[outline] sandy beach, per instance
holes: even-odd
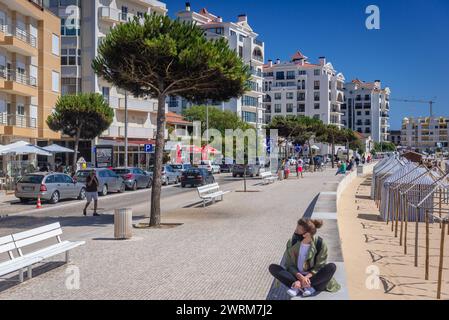
[[[338,220],[350,298],[357,300],[397,300],[436,299],[441,232],[439,224],[430,224],[430,259],[429,280],[425,281],[425,223],[419,225],[418,267],[414,267],[415,239],[415,223],[408,223],[407,242],[407,255],[404,254],[404,246],[399,246],[399,240],[391,230],[391,225],[379,220],[379,212],[374,201],[370,199],[371,177],[357,177],[342,195],[338,209]],[[444,262],[442,292],[442,299],[449,299],[449,242],[446,229],[445,253]]]

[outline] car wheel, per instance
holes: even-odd
[[[147,189],[152,188],[152,180],[150,179],[146,187]]]
[[[167,177],[165,181],[165,184],[164,185],[168,186],[170,183],[170,181],[168,177]]]
[[[51,195],[50,202],[52,204],[54,204],[58,203],[60,198],[59,193],[60,192],[56,191]]]
[[[25,198],[19,198],[20,202],[23,203],[28,203],[29,199]]]
[[[123,183],[122,183],[119,190],[117,191],[120,193],[124,193],[126,188],[125,184]]]
[[[135,191],[137,190],[137,183],[135,180],[132,186],[132,190]]]
[[[101,193],[102,196],[106,196],[108,193],[108,188],[106,184],[104,185],[103,186]]]
[[[242,174],[240,176],[242,179],[244,175]]]
[[[236,174],[231,175],[235,178],[236,176],[237,178],[237,174]]]
[[[85,200],[86,198],[86,192],[85,188],[82,188],[80,191],[78,198],[78,200]]]
[[[181,187],[184,188],[187,186],[185,184],[181,184]]]

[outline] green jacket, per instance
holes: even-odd
[[[318,237],[313,237],[309,251],[303,269],[310,273],[315,274],[327,263],[328,251],[327,246],[323,240],[321,250],[318,254],[316,246],[317,245]],[[302,244],[298,242],[292,247],[292,240],[289,240],[287,244],[286,250],[284,254],[285,267],[288,272],[295,276],[299,271],[297,267],[300,245]],[[326,291],[333,292],[339,291],[341,287],[334,278],[327,284]],[[317,254],[316,261],[316,266],[315,263],[315,257]]]

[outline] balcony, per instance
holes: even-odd
[[[5,25],[0,27],[0,46],[11,52],[17,53],[25,56],[30,57],[38,56],[37,42],[37,38],[26,31],[15,27],[11,33],[8,32],[9,26]]]
[[[155,138],[154,137],[155,130],[154,132],[154,130],[150,128],[138,127],[134,127],[128,126],[128,138],[149,139]],[[104,132],[102,136],[106,137],[119,138],[123,138],[125,135],[125,130],[124,126],[116,125],[112,125],[109,129]]]
[[[256,55],[253,54],[252,56],[253,57],[251,58],[257,62],[261,63],[262,65],[264,62],[264,60],[262,56]]]
[[[135,111],[144,112],[148,113],[157,111],[157,102],[153,100],[137,99],[132,97],[128,97],[127,102],[127,109],[130,111]],[[125,98],[118,98],[120,97],[111,96],[109,99],[109,103],[111,107],[121,110],[125,110]]]
[[[15,71],[9,70],[6,73],[5,70],[0,70],[0,91],[2,91],[10,94],[14,94],[27,97],[32,97],[37,96],[38,92],[37,83],[37,78]]]
[[[251,75],[262,78],[263,76],[262,71],[254,69],[251,69],[250,71]]]
[[[26,116],[15,114],[0,113],[0,126],[4,126],[2,133],[6,135],[13,135],[29,137],[33,137],[37,136],[37,119]]]
[[[128,13],[123,12],[120,10],[114,8],[108,7],[100,7],[99,10],[99,16],[103,21],[113,23],[124,23],[134,19],[135,15]]]

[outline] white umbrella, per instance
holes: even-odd
[[[55,144],[54,144],[41,148],[44,149],[46,151],[53,153],[74,153],[74,150],[62,146]]]
[[[314,145],[311,147],[311,149],[316,150],[320,150],[320,148],[318,146]]]
[[[28,145],[30,143],[23,141],[19,141],[6,145],[0,146],[0,153],[9,149],[19,147]]]
[[[31,144],[26,144],[28,145],[19,146],[4,148],[0,151],[0,155],[11,154],[19,155],[26,154],[34,154],[46,156],[52,156],[52,154],[41,148],[33,145]]]

